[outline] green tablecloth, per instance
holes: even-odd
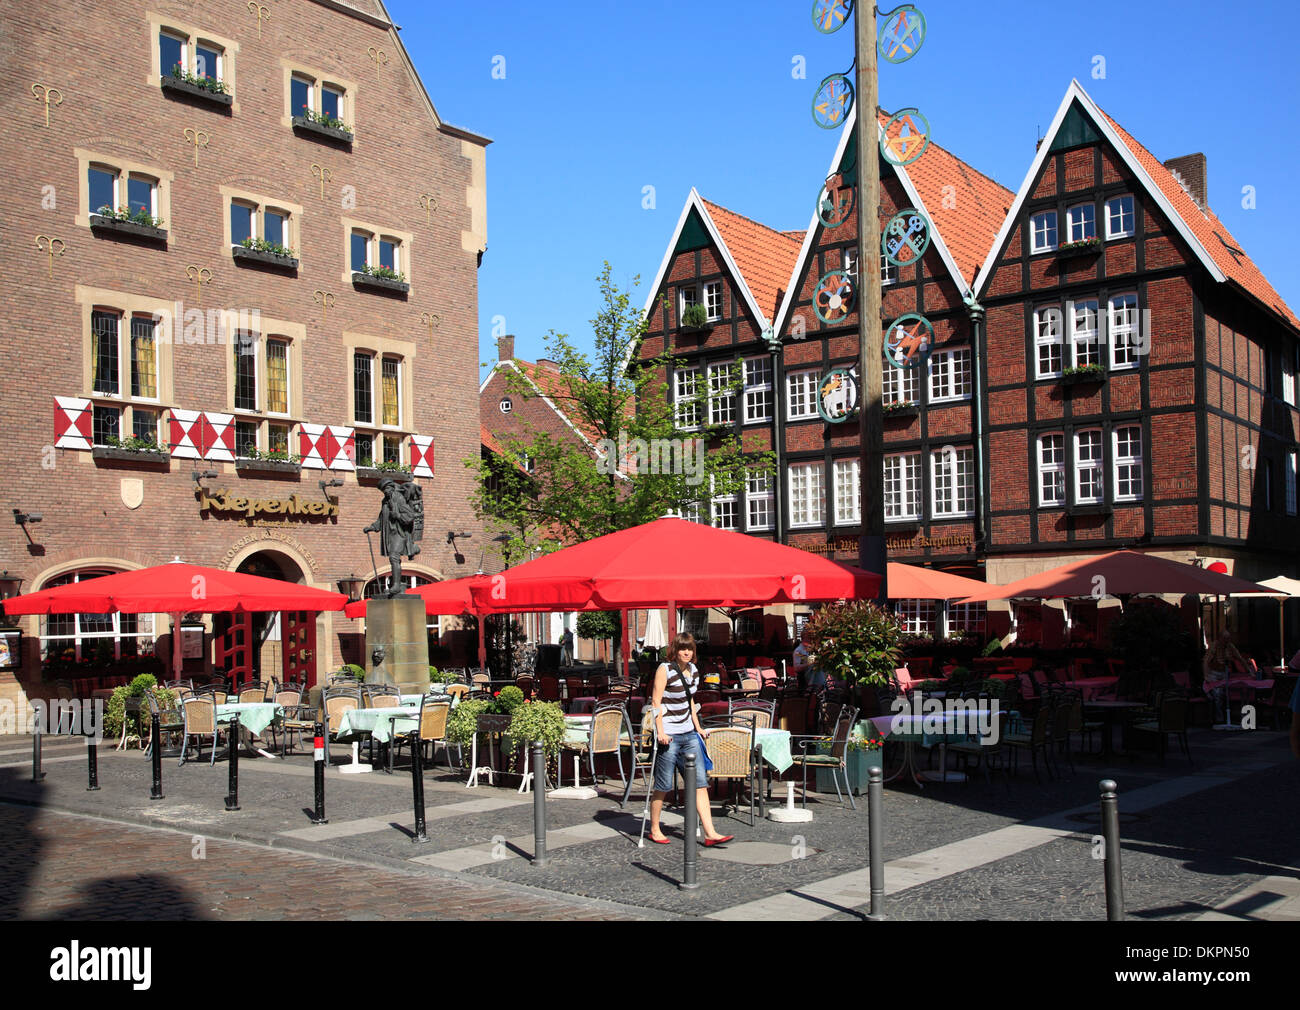
[[[341,737],[353,734],[368,733],[375,741],[388,742],[394,734],[401,735],[419,728],[420,706],[405,705],[400,707],[357,709],[350,709],[342,714],[337,734]]]
[[[756,746],[765,762],[770,765],[779,773],[783,773],[793,764],[791,752],[791,733],[785,730],[775,729],[757,729],[756,734]]]
[[[234,714],[238,713],[241,727],[254,736],[258,735],[274,722],[283,717],[283,707],[273,703],[263,702],[261,703],[229,703],[216,706],[216,718],[218,722],[229,722]]]

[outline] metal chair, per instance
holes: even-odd
[[[622,767],[622,736],[626,728],[630,740],[630,725],[625,707],[620,699],[608,699],[597,704],[593,712],[587,740],[562,744],[562,749],[574,751],[587,756],[592,779],[597,779],[594,760],[597,754],[616,754],[621,780],[626,788],[628,781]]]
[[[361,707],[362,703],[361,695],[359,689],[348,687],[328,687],[322,692],[321,705],[326,730],[324,739],[326,766],[330,764],[330,740],[337,737],[343,714],[347,711]]]
[[[808,747],[816,743],[816,738],[800,740],[802,753],[793,757],[793,761],[803,769],[803,792],[802,805],[806,807],[808,767],[825,768],[830,772],[842,807],[843,795],[840,791],[836,772],[842,773],[852,808],[856,810],[856,803],[849,787],[846,756],[849,737],[856,719],[857,709],[847,704],[839,708],[831,741],[831,754],[808,754]]]
[[[212,753],[209,765],[214,765],[219,736],[223,732],[216,720],[216,707],[210,696],[187,698],[183,708],[183,740],[178,766],[184,766],[190,739],[194,738],[200,762],[202,754],[202,737],[212,736]]]
[[[754,730],[752,726],[737,725],[709,729],[709,733],[705,738],[706,751],[714,767],[706,773],[709,779],[727,780],[731,784],[741,781],[748,781],[750,797],[750,826],[754,825],[755,780],[754,763]],[[727,803],[724,799],[723,810],[725,816]],[[691,797],[684,797],[686,803],[692,802]]]
[[[272,744],[274,748],[277,732],[282,732],[284,736],[281,752],[282,757],[287,756],[290,748],[290,736],[296,732],[300,739],[303,732],[314,732],[314,720],[305,720],[301,718],[302,692],[295,688],[286,688],[276,692],[272,700],[274,704],[280,706],[284,712],[279,728],[273,723],[271,727]]]
[[[153,688],[145,690],[145,695],[149,706],[151,718],[158,722],[160,746],[164,734],[173,734],[184,731],[184,718],[173,692],[171,701],[159,699]],[[145,753],[150,753],[152,746],[152,736],[149,744],[145,749]]]
[[[443,746],[450,771],[452,766],[446,734],[448,720],[451,707],[451,698],[445,694],[426,694],[421,701],[418,740],[422,750],[426,743],[431,744],[431,759],[436,759],[436,750],[438,743]],[[400,749],[406,741],[404,737],[395,737],[396,754],[400,755]]]
[[[1152,721],[1137,722],[1128,727],[1129,732],[1154,734],[1157,738],[1160,758],[1164,764],[1169,735],[1174,735],[1178,737],[1181,748],[1190,765],[1192,764],[1187,737],[1187,712],[1188,700],[1185,692],[1177,689],[1172,689],[1161,693],[1155,700],[1156,720]]]

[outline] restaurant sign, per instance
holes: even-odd
[[[919,533],[911,536],[895,535],[886,537],[886,546],[888,550],[911,550],[942,547],[965,547],[969,550],[974,550],[974,540],[971,531],[943,533],[934,537]],[[801,547],[805,550],[825,556],[831,556],[844,553],[857,555],[860,547],[856,538],[841,537],[831,542]]]
[[[306,500],[293,493],[288,499],[258,499],[230,494],[225,488],[211,494],[205,489],[200,489],[196,492],[199,498],[200,511],[206,510],[215,517],[255,520],[260,516],[281,516],[287,519],[301,519],[305,521],[339,517],[339,508],[337,502]]]

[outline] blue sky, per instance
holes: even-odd
[[[498,3],[490,7],[389,0],[388,7],[442,118],[493,138],[487,154],[489,248],[479,273],[480,360],[495,360],[494,318],[516,335],[516,354],[531,359],[543,353],[545,332],[556,329],[586,347],[597,302],[596,276],[607,259],[621,285],[641,274],[636,301],[642,304],[689,190],[778,229],[804,228],[839,135],[815,126],[809,110],[817,83],[828,74],[847,71],[852,61],[851,27],[826,37],[811,25],[811,0],[754,0],[742,5],[705,6],[677,1],[599,5]],[[1300,79],[1293,43],[1300,31],[1300,6],[1267,2],[1249,6],[1250,31],[1241,31],[1242,11],[1199,2],[1098,2],[1085,7],[1015,1],[980,5],[931,0],[920,4],[930,26],[922,51],[907,64],[881,66],[881,106],[890,110],[914,104],[927,116],[936,141],[1013,191],[1019,188],[1036,148],[1071,79],[1076,77],[1100,105],[1162,160],[1201,150],[1208,158],[1209,203],[1295,312],[1300,312],[1300,279],[1292,235],[1300,218],[1300,117],[1295,108]],[[1254,186],[1256,209],[1242,208],[1245,186]],[[655,209],[642,209],[645,186],[654,186]],[[792,77],[796,56],[806,60],[806,78]]]

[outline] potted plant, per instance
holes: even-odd
[[[1060,245],[1057,250],[1058,258],[1068,258],[1093,254],[1101,251],[1102,243],[1099,237],[1093,237]]]
[[[869,768],[883,768],[883,749],[884,739],[870,722],[865,722],[869,735],[862,735],[856,726],[846,745],[845,764],[850,792],[856,795],[863,795],[867,791]],[[835,792],[831,768],[817,767],[816,772],[816,788],[818,793]],[[830,754],[832,741],[829,736],[816,740],[818,754]]]
[[[377,481],[388,477],[402,484],[413,480],[411,466],[392,461],[384,461],[376,462],[369,457],[362,457],[357,460],[357,467],[356,472],[358,480]]]
[[[707,309],[703,304],[694,304],[684,309],[681,315],[681,329],[686,330],[701,330],[710,329]]]
[[[809,661],[815,669],[822,670],[834,679],[853,685],[857,690],[859,709],[865,707],[865,689],[886,685],[901,663],[900,641],[902,625],[897,616],[872,602],[857,600],[824,606],[815,613],[805,627],[810,635]]]
[[[185,70],[179,64],[172,66],[170,73],[161,76],[162,90],[166,93],[199,99],[205,102],[228,109],[233,104],[233,96],[225,83],[215,78],[192,73]]]
[[[296,250],[264,239],[250,237],[243,238],[240,245],[232,247],[232,257],[237,262],[262,264],[294,270],[299,266]]]
[[[352,276],[354,286],[402,293],[409,292],[409,285],[406,281],[404,273],[398,272],[386,266],[374,266],[365,263],[361,271],[353,271]]]
[[[292,474],[297,475],[301,470],[301,456],[291,454],[286,450],[274,450],[263,452],[254,447],[249,447],[243,456],[235,458],[236,473]]]
[[[327,113],[318,113],[305,104],[300,114],[292,118],[292,127],[306,133],[350,145],[353,141],[353,131],[340,119]]]
[[[892,401],[884,404],[882,408],[885,419],[900,418],[911,418],[919,415],[919,404],[915,402],[901,401]]]
[[[92,460],[124,461],[162,465],[170,465],[170,456],[167,450],[159,446],[153,438],[133,436],[124,439],[114,436],[108,436],[105,445],[92,447]]]
[[[96,233],[108,233],[163,242],[167,241],[167,231],[163,228],[164,222],[162,218],[155,217],[143,208],[133,211],[127,206],[122,206],[115,211],[109,205],[104,205],[88,216],[90,226]]]
[[[1069,386],[1087,383],[1099,383],[1105,381],[1105,372],[1103,366],[1099,364],[1090,364],[1085,366],[1067,367],[1062,373],[1062,385]]]
[[[546,760],[558,759],[565,732],[564,714],[560,704],[553,702],[525,701],[513,709],[509,732],[512,744],[511,755],[511,769],[515,767],[516,752],[520,749],[530,750],[534,742],[539,741],[543,743]]]

